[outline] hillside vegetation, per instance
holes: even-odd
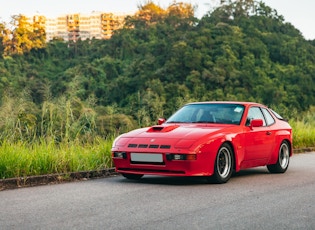
[[[190,101],[235,100],[260,102],[271,107],[287,119],[291,119],[295,126],[305,128],[302,117],[315,118],[309,113],[315,105],[315,41],[305,40],[299,31],[273,9],[263,3],[250,0],[238,0],[215,9],[200,19],[194,18],[194,9],[190,4],[182,3],[174,4],[164,9],[150,1],[139,7],[139,12],[133,16],[126,18],[126,26],[116,32],[110,40],[89,40],[73,42],[66,42],[57,38],[45,44],[44,31],[39,27],[29,30],[22,15],[13,17],[20,26],[11,32],[4,23],[0,25],[0,142],[5,144],[16,143],[26,143],[29,149],[29,144],[52,143],[58,144],[71,143],[89,145],[99,138],[110,138],[137,127],[155,124],[158,117],[167,117],[180,106]],[[314,136],[310,142],[300,141],[300,145],[315,145]],[[315,122],[311,119],[306,126],[312,128]]]
[[[57,130],[51,124],[65,129],[68,119],[76,121],[82,132],[96,128],[98,133],[102,135],[150,124],[162,116],[166,117],[184,103],[191,101],[218,100],[246,100],[260,102],[272,107],[284,116],[291,117],[308,110],[315,100],[315,52],[314,41],[306,41],[298,30],[284,20],[283,16],[261,2],[245,1],[238,2],[220,7],[199,20],[193,17],[193,8],[188,4],[181,3],[164,10],[152,2],[142,6],[137,14],[128,18],[125,28],[120,30],[109,40],[91,40],[68,43],[57,39],[48,43],[42,48],[35,47],[28,52],[4,56],[0,60],[0,84],[2,129],[9,125],[26,130],[37,136],[49,135],[49,129]]]

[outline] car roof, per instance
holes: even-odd
[[[195,102],[189,103],[186,105],[193,104],[238,104],[246,106],[253,105],[265,107],[268,107],[264,105],[259,103],[253,102],[236,101],[204,101],[202,102]]]

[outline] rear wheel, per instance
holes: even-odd
[[[213,176],[209,178],[211,182],[217,183],[219,184],[226,183],[230,178],[232,174],[233,170],[234,161],[234,157],[232,149],[229,144],[225,143],[220,147],[220,148],[217,154],[214,166],[214,172]]]
[[[288,142],[284,141],[283,141],[280,146],[278,154],[278,159],[276,164],[271,165],[267,165],[269,172],[274,173],[284,173],[287,169],[289,165],[290,155],[290,148]]]
[[[138,180],[142,178],[143,176],[143,174],[130,174],[124,173],[122,174],[125,178],[133,180]]]

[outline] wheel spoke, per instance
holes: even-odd
[[[231,156],[228,150],[229,149],[224,148],[223,147],[219,153],[218,162],[217,161],[218,166],[218,170],[221,177],[225,177],[230,174],[229,173],[231,169]]]
[[[283,144],[280,149],[279,156],[279,162],[282,168],[285,168],[287,166],[289,158],[289,150],[287,145],[285,144]]]
[[[274,164],[267,165],[269,172],[274,173],[285,173],[289,165],[290,157],[290,147],[288,142],[287,141],[283,141],[280,146],[279,148],[278,155],[278,159],[276,163]]]

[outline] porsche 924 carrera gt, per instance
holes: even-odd
[[[168,119],[159,119],[158,124],[151,127],[137,129],[121,135],[114,140],[112,148],[112,156],[116,171],[129,179],[139,179],[144,175],[179,176],[203,176],[209,181],[217,183],[224,183],[228,181],[233,173],[248,168],[262,166],[266,166],[270,173],[283,173],[287,170],[292,152],[292,130],[288,122],[273,110],[259,103],[247,102],[198,102],[187,104],[181,108]]]

